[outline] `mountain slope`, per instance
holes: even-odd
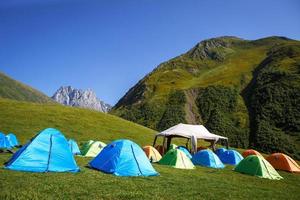
[[[113,109],[112,113],[127,119],[157,130],[162,130],[180,122],[197,123],[204,124],[211,131],[218,134],[229,136],[231,146],[242,147],[254,147],[265,152],[282,151],[300,159],[300,124],[299,91],[300,42],[283,37],[272,37],[251,41],[233,37],[221,37],[202,41],[186,53],[159,65],[156,69],[141,80],[122,97]],[[287,112],[290,116],[283,116]]]
[[[26,101],[40,103],[46,103],[53,102],[50,98],[37,90],[30,87],[11,78],[0,72],[0,97],[22,101]]]
[[[96,140],[100,140],[105,142],[109,142],[116,139],[127,138],[137,142],[141,145],[151,144],[152,143],[155,132],[152,130],[109,114],[84,109],[68,107],[57,104],[40,104],[16,101],[0,98],[0,131],[6,133],[12,132],[15,133],[22,144],[26,142],[38,132],[45,128],[50,127],[56,128],[62,131],[66,137],[75,139],[79,142],[87,141],[91,139]]]
[[[98,99],[95,92],[90,89],[86,90],[82,90],[73,88],[70,86],[61,86],[55,93],[52,97],[53,100],[64,105],[76,107],[86,108],[98,111],[107,113],[111,108],[111,106]]]

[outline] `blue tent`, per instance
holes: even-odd
[[[10,144],[10,143],[7,138],[4,134],[0,132],[0,149],[11,149],[12,147]]]
[[[6,135],[6,137],[10,144],[10,146],[14,147],[19,145],[19,143],[16,136],[12,133],[8,133],[10,134]]]
[[[8,162],[5,167],[6,169],[22,171],[41,172],[77,172],[80,170],[76,163],[68,145],[67,141],[63,134],[59,131],[55,129],[51,128],[47,128],[38,134],[33,138],[26,144],[16,152]]]
[[[243,156],[238,152],[234,150],[228,150],[224,152],[220,155],[220,157],[221,161],[225,164],[236,165],[242,160],[243,160]]]
[[[92,168],[108,173],[113,174],[117,176],[154,176],[159,175],[152,166],[149,160],[142,149],[135,143],[129,140],[116,140],[110,144],[105,147],[89,164]]]
[[[226,167],[224,165],[219,158],[213,151],[209,150],[202,150],[198,152],[193,156],[192,161],[195,165],[199,165],[207,167],[216,168],[222,168]]]
[[[227,151],[227,149],[225,148],[218,148],[215,152],[215,153],[219,158],[220,156],[223,152]]]
[[[71,151],[74,155],[81,155],[81,153],[76,141],[72,139],[68,139],[70,140],[68,141],[69,147]]]
[[[192,155],[190,153],[187,149],[186,147],[180,146],[176,148],[180,150],[181,150],[185,153],[188,158],[192,159]]]

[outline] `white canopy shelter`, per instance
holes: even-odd
[[[181,137],[189,139],[191,141],[192,153],[195,153],[197,150],[197,141],[198,139],[202,139],[211,141],[215,144],[217,142],[221,139],[226,141],[229,139],[226,137],[220,136],[209,132],[203,125],[198,125],[184,124],[180,123],[180,124],[174,126],[168,129],[157,134],[156,135],[153,146],[155,145],[156,140],[158,136],[164,137],[163,144],[163,146],[167,149],[169,148],[171,141],[172,138],[177,137]],[[166,138],[167,140],[167,146],[165,143]]]

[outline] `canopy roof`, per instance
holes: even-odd
[[[180,124],[174,126],[168,129],[157,134],[157,136],[167,136],[165,137],[172,136],[176,136],[188,138],[197,137],[195,138],[200,139],[215,140],[216,141],[220,139],[224,139],[227,140],[228,138],[211,133],[202,125],[198,125],[184,124],[180,123]]]

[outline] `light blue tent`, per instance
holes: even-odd
[[[228,150],[224,152],[219,156],[221,157],[219,157],[221,161],[225,164],[236,165],[242,160],[243,160],[243,156],[238,152],[234,150]]]
[[[181,150],[185,153],[188,158],[192,159],[192,155],[190,153],[187,149],[187,148],[182,146],[178,146],[177,149]]]
[[[117,176],[154,176],[158,175],[158,174],[153,167],[142,149],[135,143],[129,140],[116,140],[110,144],[105,147],[89,164],[92,168],[108,173],[113,174]]]
[[[227,151],[227,149],[225,148],[218,148],[219,149],[216,149],[215,153],[219,158],[220,156],[223,152]]]
[[[38,134],[33,138],[25,145],[16,152],[8,162],[5,167],[7,169],[20,171],[41,172],[77,172],[80,170],[76,163],[68,145],[67,141],[63,134],[59,131],[55,129],[51,128],[47,128]]]
[[[199,165],[207,167],[216,168],[222,168],[226,167],[224,165],[216,154],[212,151],[207,149],[208,150],[202,150],[198,152],[193,156],[192,161],[195,165]]]
[[[69,147],[71,151],[74,155],[80,155],[81,153],[76,141],[72,139],[69,139],[68,143],[69,145]]]
[[[8,133],[10,134],[6,135],[6,137],[9,142],[11,147],[14,147],[19,145],[19,143],[16,136],[12,133]]]
[[[7,138],[4,134],[0,132],[0,149],[11,149],[12,147],[10,144],[10,143]]]

